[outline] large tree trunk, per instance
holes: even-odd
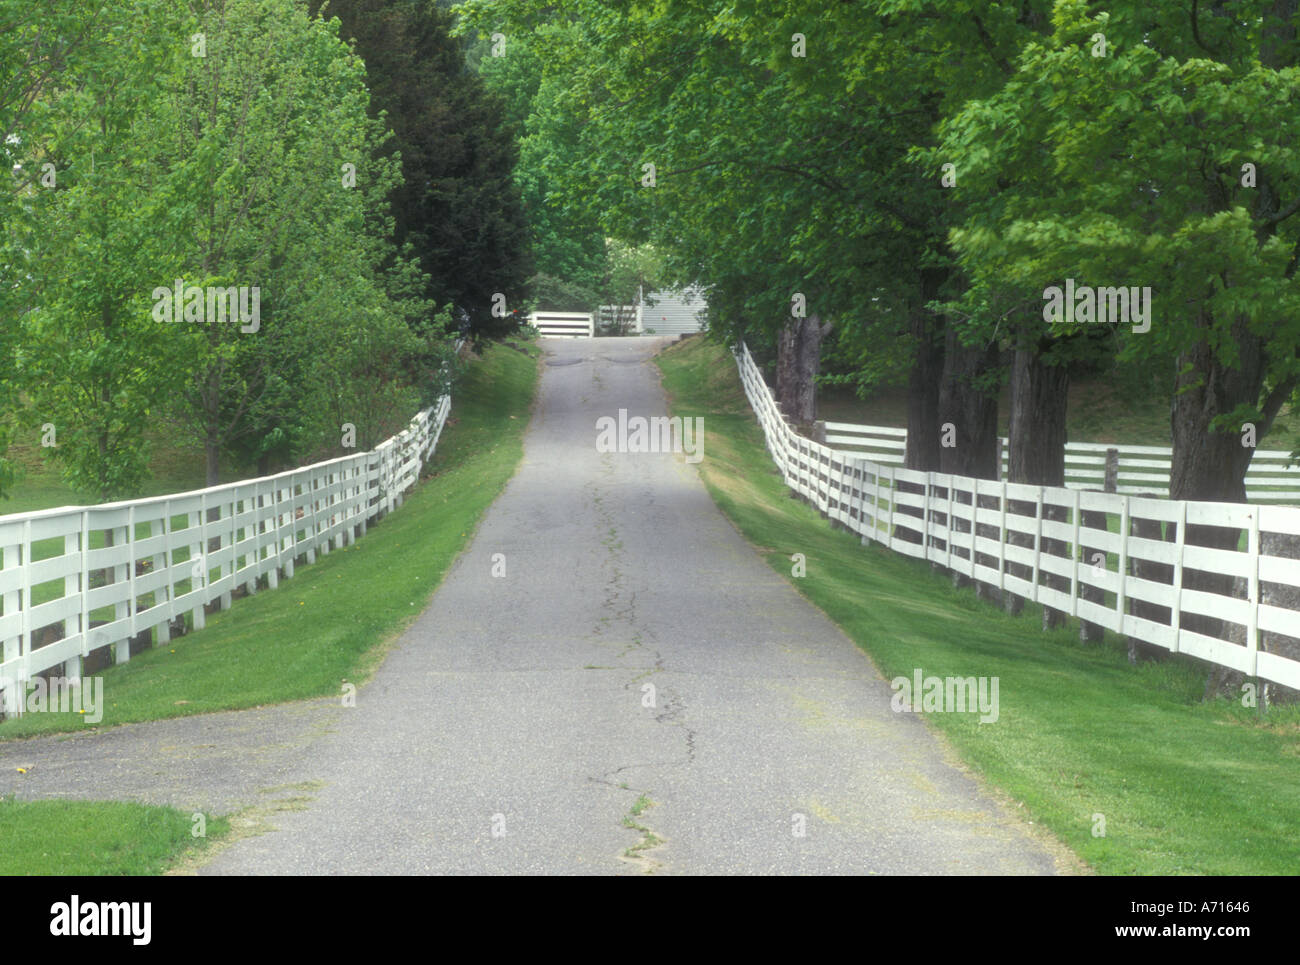
[[[985,479],[1000,478],[1000,447],[997,432],[997,395],[995,373],[1000,363],[996,344],[966,346],[962,344],[954,327],[949,326],[945,334],[944,363],[939,396],[940,472]],[[1001,538],[995,528],[981,523],[977,529],[978,535],[994,539]],[[977,553],[975,559],[977,563],[996,566],[996,561]],[[954,584],[963,586],[967,581],[964,576],[953,575]],[[983,597],[989,593],[989,589],[980,583],[978,591]],[[957,523],[954,528],[964,532],[964,524]]]
[[[1240,426],[1229,432],[1211,430],[1212,419],[1242,404],[1258,404],[1263,382],[1263,339],[1249,332],[1245,321],[1235,323],[1233,333],[1238,353],[1238,365],[1231,368],[1221,362],[1214,347],[1203,340],[1179,355],[1171,415],[1173,444],[1170,486],[1170,499],[1245,503],[1245,475],[1253,449],[1241,445]],[[1185,540],[1187,544],[1236,551],[1239,541],[1239,528],[1189,524]],[[1234,595],[1232,575],[1187,567],[1183,573],[1183,587],[1226,596]],[[1223,620],[1210,615],[1187,613],[1181,624],[1190,630],[1218,638],[1226,638]],[[1229,674],[1217,674],[1210,686],[1235,686],[1235,678]],[[1210,320],[1202,319],[1208,330]]]
[[[921,300],[912,313],[911,333],[916,349],[907,383],[907,448],[903,457],[903,467],[928,472],[939,468],[939,387],[943,379],[945,317],[926,310],[926,305],[937,298],[947,270],[927,269],[921,272]]]
[[[942,277],[938,270],[922,271],[922,284],[919,301],[911,314],[910,331],[916,348],[909,376],[907,410],[907,429],[904,468],[919,471],[938,471],[940,463],[940,439],[939,394],[943,376],[945,319],[926,310],[925,305],[937,296]],[[899,525],[895,529],[895,535],[909,542],[921,543],[921,530]],[[900,492],[919,494],[923,492],[923,485],[898,480],[896,485]],[[896,510],[898,514],[921,517],[920,509],[899,505]]]
[[[1049,346],[1040,343],[1020,346],[1014,351],[1010,379],[1010,407],[1008,481],[1030,485],[1060,487],[1064,486],[1064,456],[1069,375],[1065,366],[1047,364],[1043,353]],[[1043,539],[1040,544],[1041,553],[1064,558],[1068,555],[1068,545],[1057,539]],[[1043,502],[1043,518],[1064,521],[1069,517],[1065,506]],[[1038,511],[1035,504],[1009,499],[1008,512],[1031,517]],[[1043,629],[1061,625],[1066,617],[1062,611],[1045,607],[1043,613]],[[1041,574],[1041,585],[1068,591],[1069,583],[1060,576]],[[1022,564],[1007,563],[1007,571],[1024,579],[1033,579],[1032,569]],[[1025,599],[1010,593],[1004,603],[1009,612],[1020,613]],[[1008,534],[1007,541],[1024,546],[1033,546],[1032,536]]]
[[[777,377],[776,396],[784,414],[794,424],[810,427],[816,418],[816,403],[815,380],[820,368],[820,353],[822,340],[832,327],[829,323],[823,324],[815,313],[805,318],[792,319],[782,331],[778,339]]]
[[[1037,346],[1017,349],[1014,354],[1010,379],[1010,407],[1008,481],[1032,485],[1062,487],[1065,480],[1064,452],[1066,441],[1066,420],[1068,404],[1069,374],[1065,365],[1047,365]]]
[[[996,344],[969,347],[961,344],[956,330],[950,326],[945,335],[944,366],[939,398],[940,444],[940,472],[986,479],[1000,479],[996,380],[992,378],[998,367],[999,356]],[[947,425],[953,426],[952,445],[944,445]]]
[[[204,443],[206,471],[206,487],[212,487],[219,484],[220,468],[220,448],[216,436],[215,427],[209,427]]]
[[[1174,396],[1171,418],[1173,426],[1173,464],[1171,469],[1170,498],[1245,502],[1244,476],[1254,449],[1241,446],[1239,426],[1226,433],[1209,433],[1209,420],[1243,402],[1258,403],[1265,378],[1264,341],[1250,333],[1244,321],[1238,320],[1231,335],[1240,352],[1240,367],[1230,370],[1219,363],[1212,349],[1201,343],[1179,357],[1177,389],[1204,380],[1199,387]],[[1278,69],[1295,64],[1297,0],[1275,0],[1263,16],[1259,61],[1267,68]],[[1256,238],[1261,246],[1277,235],[1278,222],[1272,218],[1282,205],[1268,168],[1263,168],[1255,195]],[[1188,525],[1185,542],[1236,550],[1240,532],[1234,528]],[[1222,593],[1245,593],[1241,583],[1221,574],[1185,569],[1183,586]],[[1266,435],[1283,402],[1294,392],[1294,379],[1274,386],[1262,404],[1263,418],[1256,428],[1257,439]],[[1206,697],[1218,694],[1240,699],[1244,674],[1217,666],[1207,680]],[[1215,636],[1227,636],[1244,645],[1246,628],[1237,627],[1225,635],[1222,620],[1191,614],[1182,617],[1183,626]],[[1261,544],[1265,554],[1294,555],[1298,547],[1294,537],[1261,533]],[[1300,638],[1260,633],[1260,648],[1274,652],[1300,652]],[[1260,588],[1262,601],[1295,607],[1296,595],[1284,587],[1262,582]],[[1285,278],[1291,280],[1300,264],[1294,257],[1285,272]],[[1285,691],[1272,685],[1267,690]]]
[[[1211,420],[1244,404],[1258,404],[1264,377],[1263,339],[1248,332],[1244,321],[1233,327],[1239,365],[1230,368],[1220,361],[1214,348],[1203,341],[1179,355],[1171,415],[1173,446],[1170,485],[1170,499],[1245,502],[1245,475],[1254,449],[1242,445],[1240,426],[1225,432],[1211,430]],[[1266,432],[1266,426],[1257,426],[1259,436]]]
[[[1225,431],[1211,431],[1211,420],[1243,404],[1260,405],[1266,367],[1264,339],[1250,332],[1247,321],[1240,319],[1233,325],[1231,337],[1236,349],[1236,366],[1224,365],[1215,349],[1203,341],[1179,354],[1171,416],[1173,447],[1170,486],[1170,499],[1246,502],[1245,477],[1254,448],[1242,445],[1241,426],[1231,426]],[[1186,544],[1236,551],[1242,531],[1236,527],[1187,525]],[[1241,595],[1231,575],[1186,567],[1183,572],[1183,587],[1228,596]],[[1186,613],[1180,623],[1187,629],[1222,639],[1241,636],[1241,629],[1225,630],[1224,621],[1211,615]],[[1274,387],[1261,406],[1264,416],[1256,427],[1256,437],[1264,437],[1293,386],[1290,382]],[[1218,668],[1207,683],[1207,696],[1217,692],[1238,696],[1242,674]]]

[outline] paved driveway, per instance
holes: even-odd
[[[245,837],[219,852],[203,873],[241,874],[490,873],[692,873],[1043,874],[1055,870],[1051,853],[952,764],[920,720],[890,711],[890,690],[858,648],[756,555],[715,507],[692,466],[680,454],[597,452],[597,419],[665,414],[664,398],[651,357],[661,339],[545,341],[548,355],[522,465],[427,608],[347,711],[323,701],[126,728],[72,741],[45,739],[18,744],[51,794],[111,785],[114,796],[227,808],[287,794],[297,803],[266,818],[277,829]],[[151,777],[121,744],[179,740],[181,765]],[[221,750],[221,731],[242,726],[249,760]],[[57,763],[67,747],[81,747],[77,780]],[[97,764],[96,742],[120,745],[112,763]],[[205,777],[205,755],[223,773],[219,781]],[[188,754],[186,740],[213,745]],[[15,748],[0,744],[1,763]]]

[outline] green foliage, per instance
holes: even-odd
[[[532,294],[529,307],[533,310],[544,311],[578,311],[596,313],[602,301],[601,294],[597,289],[584,286],[566,278],[539,273],[529,282]]]
[[[357,52],[364,58],[374,113],[381,113],[394,132],[384,155],[400,159],[403,180],[391,190],[396,245],[410,244],[428,278],[423,297],[439,305],[455,305],[454,316],[479,335],[504,331],[513,323],[491,315],[494,294],[505,294],[509,309],[523,304],[527,296],[526,281],[532,273],[520,195],[512,177],[518,150],[507,116],[509,108],[468,67],[461,42],[451,36],[452,14],[431,3],[413,3],[408,0],[331,0],[322,15],[340,19],[342,36],[355,42]]]
[[[882,289],[891,303],[916,302],[920,269],[937,258],[946,228],[931,223],[941,210],[939,186],[923,181],[908,164],[907,152],[937,119],[932,64],[917,53],[900,56],[903,42],[875,11],[856,5],[770,2],[665,4],[635,3],[613,7],[591,0],[567,5],[562,12],[535,0],[472,0],[459,6],[468,31],[500,31],[507,37],[504,58],[484,58],[482,69],[533,91],[521,168],[545,171],[546,206],[572,220],[594,219],[605,233],[631,243],[651,242],[664,257],[663,282],[669,286],[701,281],[709,287],[711,329],[723,337],[769,341],[791,316],[793,294],[804,294],[808,311],[856,333],[845,344],[874,345],[893,357],[906,315],[879,311]],[[795,33],[805,34],[807,57],[795,56],[792,40]],[[944,76],[954,91],[964,82],[951,67]]]
[[[299,455],[318,446],[323,433],[311,426],[326,401],[301,389],[327,385],[332,393],[357,396],[361,382],[385,365],[380,383],[399,377],[402,354],[387,336],[365,372],[342,373],[335,364],[338,352],[320,347],[346,340],[355,352],[357,337],[404,322],[400,308],[388,297],[380,272],[390,250],[384,242],[383,198],[401,179],[395,160],[373,158],[383,129],[369,118],[364,66],[322,21],[310,18],[293,0],[234,0],[202,25],[208,44],[205,58],[192,58],[176,122],[196,137],[183,145],[174,163],[188,171],[189,204],[199,215],[198,245],[187,256],[186,274],[201,285],[258,287],[263,318],[255,332],[236,325],[177,326],[191,376],[184,395],[189,425],[208,452],[210,482],[216,482],[214,464],[223,449],[242,449],[246,455]],[[393,416],[368,409],[349,418],[370,439]],[[412,403],[410,393],[391,402]]]
[[[234,0],[190,5],[182,0],[52,2],[47,18],[33,16],[29,5],[0,0],[0,69],[15,82],[0,85],[1,162],[15,169],[13,192],[0,192],[0,267],[0,445],[16,425],[30,438],[51,423],[58,443],[46,451],[78,492],[100,499],[134,495],[146,489],[150,445],[164,422],[207,452],[207,481],[217,482],[223,464],[267,469],[338,449],[342,422],[355,424],[362,440],[378,441],[443,391],[451,312],[435,310],[415,247],[395,248],[388,200],[402,185],[401,159],[385,152],[386,125],[372,116],[366,66],[337,35],[338,22],[311,17],[297,0]],[[261,316],[249,323],[166,319],[160,296],[181,285],[259,292]],[[13,474],[0,458],[0,493]],[[465,271],[443,264],[444,278]]]
[[[1295,391],[1300,370],[1300,289],[1295,280],[1300,238],[1300,150],[1300,116],[1291,100],[1300,75],[1294,10],[1284,18],[1270,2],[1240,4],[1231,31],[1224,11],[1173,3],[1113,5],[1104,13],[1074,2],[1056,5],[1050,29],[1025,39],[1002,88],[970,101],[944,121],[942,145],[929,156],[958,159],[960,174],[954,196],[968,211],[951,239],[974,283],[971,294],[987,325],[1005,317],[993,305],[1024,313],[1025,329],[1087,357],[1101,341],[1131,365],[1182,372],[1167,382],[1175,396],[1199,392],[1175,421],[1175,461],[1186,444],[1200,451],[1206,433],[1238,434],[1244,421],[1267,425]],[[1081,284],[1151,288],[1150,331],[1124,325],[1106,330],[1043,322],[1041,293],[1071,276]],[[1205,476],[1244,473],[1241,466],[1203,465]]]
[[[168,139],[165,118],[157,108],[178,76],[182,48],[176,41],[191,24],[182,4],[166,0],[138,3],[122,1],[100,7],[102,38],[69,54],[57,84],[32,108],[20,135],[30,167],[49,162],[54,183],[34,186],[13,223],[18,245],[26,252],[32,282],[23,289],[16,362],[17,378],[30,399],[29,422],[54,427],[58,444],[51,451],[74,488],[101,499],[124,495],[137,488],[148,470],[148,448],[142,444],[143,429],[176,382],[168,334],[149,318],[149,292],[154,271],[165,273],[178,263],[178,219],[183,213],[177,194],[178,174],[158,163],[157,148]]]
[[[1205,479],[1244,472],[1244,463],[1219,448],[1214,464],[1195,470],[1197,447],[1207,434],[1269,421],[1300,385],[1297,267],[1300,247],[1300,116],[1293,104],[1299,44],[1295,10],[1260,0],[1238,6],[1124,2],[1102,11],[1077,1],[877,0],[856,5],[783,0],[548,4],[542,0],[467,0],[459,6],[465,33],[505,35],[504,57],[482,56],[480,69],[511,97],[511,115],[524,121],[524,191],[537,197],[551,274],[574,281],[585,267],[559,257],[556,225],[597,223],[606,235],[662,249],[667,282],[704,281],[709,288],[712,332],[767,344],[790,317],[794,293],[841,334],[828,344],[828,378],[867,389],[907,367],[915,321],[937,313],[962,346],[1029,350],[1038,363],[1082,371],[1122,363],[1177,374],[1169,387],[1174,404],[1176,462]],[[1152,288],[1153,331],[1045,324],[1042,292],[1069,277],[1094,286]],[[1003,376],[994,368],[983,376],[993,389]]]
[[[518,136],[519,156],[513,179],[519,190],[535,272],[528,285],[534,308],[557,310],[596,310],[608,265],[605,235],[595,214],[566,203],[556,192],[578,159],[580,126],[565,104],[565,79],[546,72],[542,45],[525,33],[510,33],[496,57],[489,39],[480,37],[471,50],[486,86],[504,102],[506,116]]]

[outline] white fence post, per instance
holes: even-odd
[[[136,509],[135,505],[131,505],[128,509],[126,533],[124,544],[127,549],[127,572],[128,594],[125,616],[129,619],[128,638],[122,648],[125,658],[129,661],[131,641],[137,631],[136,551],[135,553],[136,533],[135,517]]]
[[[80,570],[79,574],[80,598],[78,621],[83,642],[82,647],[83,654],[88,654],[90,637],[89,576],[89,510],[80,513],[79,539],[80,543]]]
[[[1180,651],[1181,626],[1181,608],[1178,603],[1182,596],[1184,555],[1187,520],[1187,501],[1179,501],[1179,518],[1177,524],[1175,559],[1172,584],[1175,604],[1171,609],[1171,627],[1172,631],[1171,652],[1176,653]]]
[[[1257,677],[1259,632],[1258,627],[1260,600],[1259,571],[1260,553],[1260,514],[1257,507],[1251,514],[1250,526],[1248,532],[1248,591],[1249,613],[1246,644],[1250,652],[1248,677]]]
[[[1075,489],[1072,513],[1072,523],[1073,527],[1072,544],[1071,613],[1077,615],[1078,610],[1080,557],[1082,553],[1080,544],[1081,526],[1081,499],[1080,490]]]
[[[1128,573],[1128,557],[1130,518],[1130,499],[1127,495],[1121,497],[1120,547],[1119,560],[1119,577],[1116,604],[1118,632],[1124,634],[1126,604],[1127,600],[1126,588]]]
[[[31,519],[24,521],[23,542],[23,573],[21,579],[20,603],[23,614],[17,672],[13,679],[16,681],[17,705],[17,714],[22,715],[24,708],[25,688],[31,672],[30,661],[33,628],[31,618],[32,602],[31,589],[32,555]]]
[[[164,620],[155,627],[155,646],[170,642],[170,621],[176,616],[172,611],[172,602],[174,598],[174,585],[171,578],[171,503],[168,499],[164,504],[163,517],[161,526],[163,539],[161,555],[154,555],[154,566],[164,577],[164,582],[154,594],[154,607],[163,607]]]
[[[1006,590],[1005,581],[1007,567],[1006,562],[1007,526],[1008,488],[1007,480],[1001,479],[999,537],[998,541],[999,549],[998,563],[999,567],[999,591],[1003,596]]]
[[[871,538],[880,543],[879,526],[881,513],[880,504],[880,473],[879,466],[872,465],[874,484],[874,491],[872,513]],[[888,544],[889,533],[886,531],[884,542]]]
[[[1032,599],[1035,603],[1039,602],[1039,590],[1041,559],[1042,533],[1043,527],[1043,490],[1040,486],[1037,491],[1036,506],[1036,522],[1034,538],[1034,559],[1032,569]]]
[[[947,568],[952,570],[952,536],[955,531],[953,512],[955,486],[951,477],[947,489],[948,496],[946,517],[947,527],[947,537],[945,541],[947,554]],[[972,508],[974,517],[978,499],[977,492],[972,491]],[[972,550],[974,543],[974,526],[972,522]]]

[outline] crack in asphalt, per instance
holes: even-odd
[[[631,630],[631,644],[618,656],[620,660],[638,651],[653,656],[653,665],[644,668],[623,685],[626,692],[640,690],[637,685],[665,669],[662,652],[644,645],[644,635],[654,632],[639,620],[635,588],[624,586],[623,548],[616,519],[607,504],[599,482],[593,484],[592,502],[601,528],[609,533],[601,542],[607,552],[604,563],[612,572],[606,583],[602,610],[612,612],[612,618]],[[664,837],[641,825],[633,824],[643,835],[642,842],[624,852],[623,857],[647,863],[646,874],[664,868],[664,863],[650,856],[649,852],[663,845]],[[592,781],[609,784],[608,778],[633,768],[675,766],[693,763],[694,734],[686,728],[687,757],[679,761],[623,765]],[[667,704],[662,712],[653,717],[656,723],[672,723],[680,727],[685,726],[673,720],[682,712],[683,700],[677,695],[666,692]],[[601,462],[601,475],[608,480],[614,473],[611,453],[604,453]],[[638,789],[639,801],[654,793],[653,788]],[[655,706],[659,707],[663,688],[654,687]],[[641,364],[645,359],[634,359],[631,364]],[[620,607],[619,603],[625,596],[627,601]],[[603,391],[604,385],[598,381],[598,385]]]

